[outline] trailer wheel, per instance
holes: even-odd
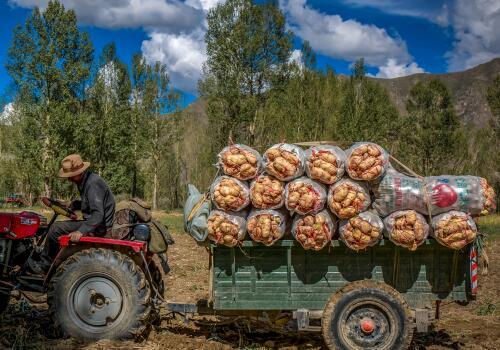
[[[404,350],[408,349],[412,340],[415,325],[413,321],[409,307],[400,293],[385,283],[369,280],[351,282],[332,295],[325,307],[322,319],[322,331],[325,342],[329,349],[336,350],[374,349],[381,350]]]
[[[97,249],[93,248],[76,253],[68,258],[57,270],[49,285],[48,298],[49,310],[56,326],[62,329],[64,334],[78,339],[88,340],[111,339],[127,339],[136,338],[142,335],[148,327],[151,313],[151,293],[149,284],[141,268],[135,264],[133,260],[127,256],[118,252],[106,249]]]

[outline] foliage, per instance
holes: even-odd
[[[292,46],[292,33],[286,29],[285,17],[274,2],[256,5],[250,0],[229,0],[209,11],[207,16],[208,28],[205,39],[207,46],[207,61],[204,67],[204,77],[200,85],[201,94],[206,98],[210,129],[213,138],[212,147],[213,154],[227,143],[228,136],[232,135],[236,139],[242,142],[253,140],[255,135],[257,111],[265,104],[269,91],[284,85],[289,74],[289,62]]]
[[[422,175],[437,175],[450,172],[455,173],[459,170],[466,156],[467,144],[463,130],[453,109],[451,94],[446,86],[439,80],[432,80],[427,83],[419,82],[412,87],[408,98],[406,108],[408,112],[407,128],[405,133],[408,141],[407,155],[414,169]]]

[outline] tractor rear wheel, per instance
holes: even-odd
[[[334,350],[359,350],[366,349],[389,350],[404,350],[408,349],[412,340],[415,324],[413,320],[409,306],[399,292],[385,283],[372,280],[364,280],[350,283],[332,295],[323,312],[322,325],[323,337],[328,348]]]
[[[75,338],[87,340],[110,339],[128,339],[140,337],[146,330],[151,312],[151,290],[143,271],[127,256],[118,252],[105,249],[97,249],[93,248],[79,252],[68,258],[57,270],[51,282],[48,294],[48,301],[51,315],[56,325],[61,328],[64,334]]]

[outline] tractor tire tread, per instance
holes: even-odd
[[[72,335],[65,331],[57,315],[57,310],[55,289],[57,285],[65,275],[75,264],[79,265],[86,262],[93,262],[97,261],[104,266],[112,266],[116,267],[126,274],[134,287],[137,298],[137,307],[133,314],[134,319],[127,330],[119,334],[113,335],[109,338],[126,340],[140,338],[149,328],[149,320],[151,316],[151,290],[143,272],[134,262],[131,258],[118,252],[103,248],[90,248],[76,253],[69,257],[60,265],[49,283],[48,294],[49,313],[56,327],[63,330],[63,335],[68,336]]]

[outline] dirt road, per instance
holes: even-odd
[[[85,349],[207,349],[324,349],[321,335],[313,333],[281,333],[269,330],[269,326],[245,319],[238,320],[235,324],[223,326],[202,325],[199,317],[186,324],[181,320],[164,317],[161,323],[141,343],[103,341],[91,344],[82,344],[72,340],[58,338],[47,314],[46,305],[30,305],[27,301],[12,302],[8,310],[0,319],[0,346],[5,348],[70,349],[78,348]],[[412,349],[500,349],[500,238],[489,241],[488,252],[490,263],[488,276],[481,276],[478,300],[463,306],[453,303],[442,305],[441,319],[437,321],[432,331],[427,336],[416,336],[412,345]],[[168,299],[179,301],[192,301],[207,297],[208,289],[207,255],[205,248],[197,246],[188,235],[180,233],[179,217],[167,218],[174,232],[176,243],[168,252],[172,271],[165,279]]]

